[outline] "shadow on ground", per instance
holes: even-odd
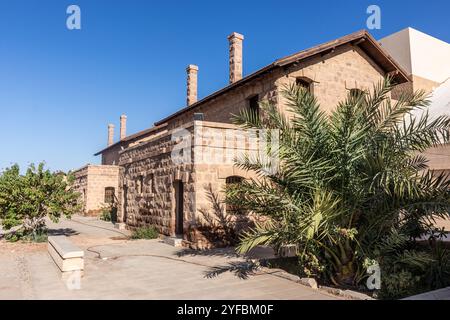
[[[221,274],[228,272],[234,273],[234,275],[240,279],[244,280],[249,278],[249,276],[254,275],[258,269],[259,265],[251,261],[238,261],[236,262],[231,262],[225,265],[217,266],[209,268],[205,273],[205,278],[213,278],[217,277]]]
[[[49,229],[48,232],[48,236],[61,236],[63,235],[68,237],[76,235],[79,235],[80,233],[73,229],[69,228],[61,228],[57,229]]]
[[[190,256],[206,256],[217,257],[236,258],[240,256],[234,251],[236,250],[232,247],[227,247],[229,248],[220,248],[210,249],[200,250],[188,249],[184,249],[176,253],[177,257]]]
[[[269,247],[258,247],[252,250],[244,256],[238,254],[233,246],[226,248],[220,248],[200,250],[184,249],[175,253],[179,257],[184,257],[188,256],[193,257],[197,256],[208,257],[222,257],[230,259],[236,258],[241,260],[239,261],[234,261],[219,265],[210,267],[205,273],[205,278],[214,278],[224,273],[229,272],[233,273],[237,277],[241,279],[247,279],[249,276],[254,275],[260,266],[259,264],[254,262],[256,260],[261,260],[274,259],[275,257],[273,249]]]

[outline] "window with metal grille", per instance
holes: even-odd
[[[237,176],[231,176],[226,178],[226,187],[231,186],[237,184],[241,184],[244,179],[243,177]],[[240,213],[240,209],[239,207],[234,205],[226,204],[226,212],[230,214],[238,214]]]
[[[105,203],[109,204],[113,204],[114,203],[115,195],[115,188],[113,187],[108,187],[106,188],[105,189]]]

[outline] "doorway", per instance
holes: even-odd
[[[123,200],[122,213],[123,211],[122,218],[122,222],[125,223],[127,222],[127,210],[128,200],[127,202],[128,194],[128,188],[125,184],[123,187]]]
[[[178,237],[178,235],[183,235],[184,214],[183,210],[184,204],[184,189],[183,182],[180,180],[175,180],[174,184],[175,198],[175,233]]]

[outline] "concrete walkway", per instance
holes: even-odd
[[[403,299],[404,300],[450,300],[450,287],[446,287],[448,288],[444,288],[420,294]]]
[[[338,297],[265,273],[252,272],[245,261],[229,249],[198,252],[172,247],[157,240],[126,240],[126,232],[114,229],[111,224],[88,218],[74,217],[72,221],[64,220],[57,225],[49,224],[53,234],[67,234],[71,240],[85,251],[85,273],[81,280],[81,289],[69,291],[70,283],[61,279],[59,272],[46,251],[46,244],[11,244],[0,241],[0,299],[231,299],[235,300],[252,299],[338,299]]]

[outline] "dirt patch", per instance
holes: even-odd
[[[110,237],[111,240],[117,240],[115,241],[125,240],[129,240],[129,237],[122,236],[118,236],[116,237]]]
[[[73,243],[81,247],[87,247],[100,245],[104,245],[118,243],[127,241],[128,239],[124,237],[111,237],[113,238],[106,237],[102,238],[96,237],[89,237],[85,235],[81,235],[79,236],[73,236],[69,238]]]
[[[45,252],[47,249],[47,243],[37,243],[19,242],[8,242],[4,240],[0,240],[0,254],[11,254],[19,252],[22,254],[24,253]]]

